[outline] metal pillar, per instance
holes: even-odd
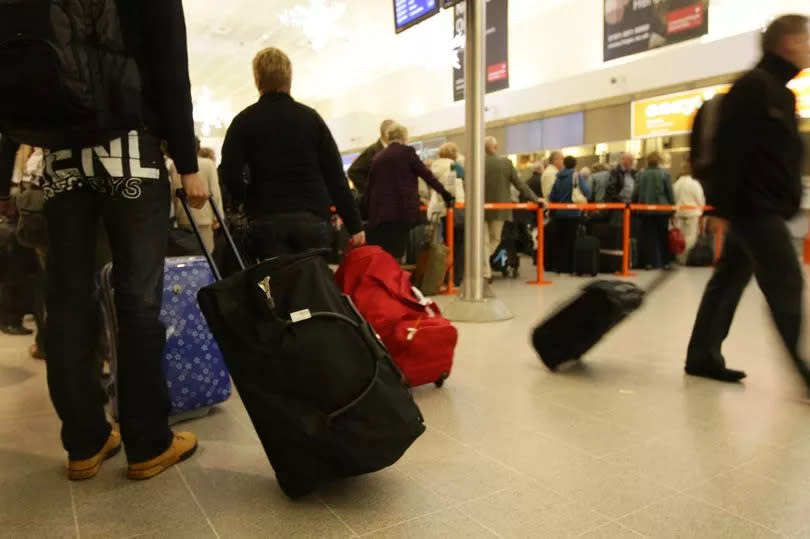
[[[445,315],[451,320],[461,322],[487,322],[507,320],[514,317],[502,302],[494,297],[484,284],[483,267],[488,261],[484,248],[484,151],[485,124],[484,119],[486,72],[485,50],[486,42],[486,0],[466,0],[465,92],[467,151],[465,166],[466,170],[465,187],[466,192],[465,229],[465,270],[462,296],[458,298],[445,309]]]

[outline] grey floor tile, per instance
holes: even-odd
[[[610,523],[596,528],[580,536],[584,539],[638,539],[644,536],[615,522]]]
[[[320,494],[325,503],[356,533],[363,534],[397,524],[410,519],[421,517],[448,507],[450,502],[427,489],[416,480],[396,469],[389,469],[373,474],[346,480],[325,487]]]
[[[5,466],[31,467],[28,472],[15,474],[12,479],[0,480],[0,490],[3,494],[0,506],[0,535],[9,537],[76,537],[76,527],[71,499],[70,486],[60,466],[44,462],[37,463],[32,459],[20,460],[10,459],[8,453],[0,452],[0,461]]]
[[[705,537],[735,539],[780,537],[779,535],[765,528],[694,499],[683,495],[678,495],[672,498],[666,499],[622,519],[619,523],[649,537],[666,538]]]
[[[805,476],[781,483],[748,473],[737,471],[724,474],[698,487],[688,490],[686,494],[723,508],[732,513],[758,523],[767,528],[787,535],[799,533],[810,525],[810,490]]]
[[[415,444],[397,465],[396,469],[410,475],[422,486],[455,503],[482,497],[509,487],[517,480],[519,474],[499,463],[476,452],[443,435],[429,429]]]
[[[180,470],[219,535],[223,537],[347,537],[351,534],[348,528],[328,510],[324,503],[314,497],[292,501],[285,496],[280,489],[264,454],[259,448],[222,448],[218,451],[209,451],[205,459],[193,459],[184,464]]]
[[[138,482],[127,480],[123,473],[124,458],[118,457],[116,461],[121,467],[115,471],[109,462],[96,478],[75,485],[73,491],[81,537],[125,537],[162,529],[169,523],[179,530],[205,522],[205,518],[175,469],[171,469],[148,481]]]
[[[404,522],[363,536],[384,539],[426,539],[437,538],[448,539],[461,537],[475,539],[482,539],[498,537],[493,533],[475,522],[456,509],[450,509]]]
[[[461,511],[477,522],[505,537],[576,537],[610,521],[583,505],[536,485],[524,484],[519,487],[507,490],[485,498],[467,503],[460,506]]]

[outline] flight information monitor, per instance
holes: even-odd
[[[413,26],[439,12],[440,8],[439,0],[393,0],[395,19],[395,28],[397,33]]]

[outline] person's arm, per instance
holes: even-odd
[[[671,177],[669,174],[664,174],[664,186],[665,194],[667,198],[669,205],[675,205],[675,197]]]
[[[583,180],[580,175],[579,184],[580,188],[583,194],[587,198],[588,202],[592,200],[592,191],[591,186],[589,180]]]
[[[235,208],[244,203],[248,184],[245,180],[244,174],[246,159],[246,151],[242,133],[242,116],[237,116],[228,128],[222,147],[222,156],[219,171],[219,175],[229,198],[230,205]]]
[[[554,184],[549,195],[548,194],[547,200],[552,203],[557,203],[562,201],[561,196],[560,182],[557,180],[555,180]]]
[[[623,175],[617,172],[614,168],[610,173],[608,178],[605,196],[605,200],[608,202],[615,202],[620,200],[620,194],[623,188]]]
[[[148,33],[139,37],[144,53],[144,61],[140,68],[149,73],[149,79],[155,90],[156,113],[160,119],[162,130],[161,135],[167,140],[169,153],[174,161],[178,171],[182,175],[192,174],[198,171],[190,81],[189,77],[187,35],[182,0],[151,0],[138,3],[142,22],[139,26],[139,31]]]
[[[528,187],[528,185],[519,178],[516,168],[510,163],[511,169],[510,176],[510,180],[511,184],[515,187],[526,200],[536,203],[539,200],[535,193]]]
[[[346,173],[353,183],[355,187],[360,193],[364,193],[368,187],[369,178],[375,145],[373,145],[366,148],[355,160],[350,166]]]
[[[326,184],[332,202],[336,207],[338,212],[349,232],[353,237],[362,233],[363,227],[360,213],[343,170],[343,163],[336,143],[326,123],[319,117],[321,131],[318,152],[320,168]]]
[[[428,185],[430,187],[439,193],[445,201],[447,201],[455,197],[438,181],[430,170],[419,158],[414,149],[410,149],[411,161],[411,170],[415,173],[418,178],[422,178]]]
[[[642,184],[645,180],[645,174],[639,174],[636,178],[631,199],[633,203],[641,203],[640,196],[641,188]]]

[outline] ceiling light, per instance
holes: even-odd
[[[337,37],[341,37],[345,34],[340,28],[339,23],[346,11],[346,3],[336,2],[332,0],[310,0],[308,5],[297,5],[290,9],[283,11],[279,16],[281,24],[287,26],[300,29],[309,41],[311,47],[316,51],[323,50],[331,39]]]

